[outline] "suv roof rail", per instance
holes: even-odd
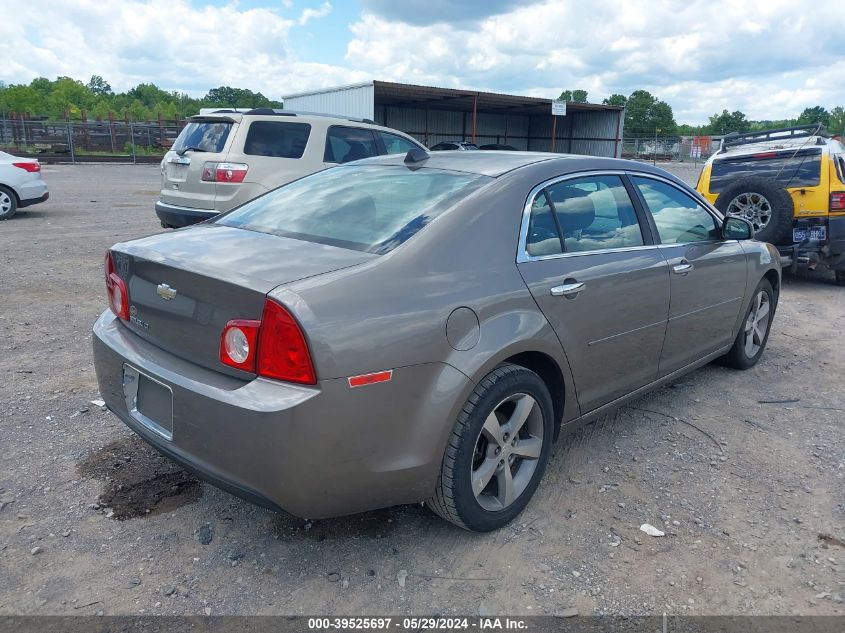
[[[724,136],[721,143],[720,151],[724,151],[728,148],[741,145],[757,143],[769,140],[784,140],[817,136],[826,138],[829,137],[824,127],[821,123],[811,125],[807,125],[748,132],[736,132],[730,133]]]
[[[359,118],[325,113],[266,108],[257,108],[244,112],[245,115],[265,115],[288,116],[316,116],[342,119],[356,122],[360,122],[370,124],[376,124],[373,120],[366,118]]]

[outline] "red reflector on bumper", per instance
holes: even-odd
[[[348,382],[350,388],[359,387],[376,383],[390,381],[392,377],[393,370],[388,370],[379,372],[349,377]]]

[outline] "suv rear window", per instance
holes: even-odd
[[[784,187],[807,187],[816,186],[820,183],[821,151],[819,147],[796,150],[763,152],[755,154],[714,160],[711,170],[710,193],[718,193],[740,178],[752,176],[775,180]]]
[[[414,170],[399,166],[350,166],[330,169],[316,173],[281,187],[236,209],[217,220],[219,224],[378,254],[387,253],[410,238],[454,204],[493,179],[482,175],[425,168]]]
[[[311,126],[306,123],[301,123],[266,121],[255,121],[250,124],[244,146],[244,153],[248,155],[266,156],[299,159],[303,154],[310,134]]]
[[[191,121],[181,132],[174,143],[171,149],[177,151],[188,148],[198,151],[218,153],[222,152],[233,123],[229,121],[209,121]]]

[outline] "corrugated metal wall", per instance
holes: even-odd
[[[604,111],[572,111],[566,116],[557,118],[555,152],[613,157],[620,155],[622,145],[614,140],[621,129],[621,112],[613,110]],[[429,110],[426,123],[426,111],[422,109],[379,105],[375,107],[375,118],[376,123],[397,129],[409,134],[430,147],[442,141],[457,140],[472,141],[472,114],[468,112]],[[551,151],[551,116],[523,116],[479,113],[477,119],[476,143],[480,145],[489,144],[508,144],[520,150]]]
[[[621,156],[621,142],[616,142],[617,135],[621,137],[622,125],[622,111],[610,110],[600,111],[571,111],[564,117],[558,117],[555,136],[555,151],[558,152],[613,157]],[[529,149],[533,151],[550,151],[550,143],[552,124],[551,117],[535,116],[531,120]]]
[[[313,112],[348,117],[374,119],[374,88],[373,84],[345,87],[306,95],[289,97],[284,100],[284,109],[308,112]]]

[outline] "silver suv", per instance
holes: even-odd
[[[396,130],[375,125],[372,121],[264,108],[241,112],[221,110],[192,117],[162,160],[160,197],[154,208],[164,228],[182,227],[202,221],[229,210],[274,188],[331,166],[377,155],[403,153],[416,148],[426,148],[409,136]]]

